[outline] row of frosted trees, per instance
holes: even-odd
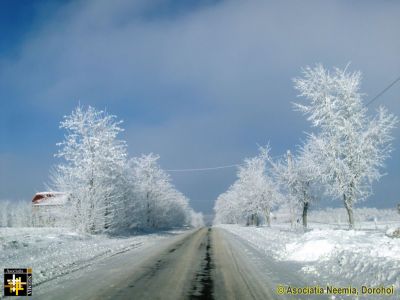
[[[57,145],[60,147],[56,156],[64,161],[52,171],[50,188],[54,190],[68,193],[68,201],[64,208],[67,213],[64,222],[66,226],[72,226],[80,231],[92,233],[117,232],[132,229],[154,229],[187,226],[199,226],[203,223],[201,214],[196,213],[189,207],[187,198],[174,187],[168,174],[160,168],[158,162],[159,156],[150,154],[128,159],[126,143],[117,137],[123,130],[120,126],[121,122],[116,120],[115,116],[99,111],[92,107],[85,109],[78,107],[62,121],[60,127],[66,131],[65,140]]]
[[[32,226],[33,222],[34,222],[34,218],[32,214],[32,210],[31,203],[27,202],[20,201],[16,201],[2,200],[0,203],[0,227],[27,227]]]
[[[379,180],[383,175],[384,161],[389,157],[392,150],[392,132],[397,123],[397,118],[381,106],[373,118],[368,113],[360,92],[361,73],[357,72],[352,73],[338,69],[330,72],[320,65],[313,68],[308,67],[303,70],[303,76],[294,80],[295,87],[304,102],[294,104],[295,109],[303,113],[316,132],[306,134],[305,141],[293,155],[289,150],[283,159],[273,160],[269,154],[269,148],[260,148],[260,154],[253,158],[247,159],[238,169],[236,182],[224,193],[218,197],[215,206],[215,223],[258,223],[261,218],[270,226],[270,211],[273,207],[284,205],[289,208],[292,222],[297,218],[296,214],[301,213],[303,226],[307,228],[307,213],[311,204],[322,197],[327,197],[341,201],[346,209],[350,228],[354,227],[353,207],[356,203],[372,195],[372,183]]]

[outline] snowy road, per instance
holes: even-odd
[[[203,228],[196,231],[192,231],[161,242],[156,246],[143,248],[139,251],[134,249],[121,254],[115,255],[95,265],[61,277],[38,286],[34,290],[34,299],[286,299],[275,294],[276,284],[293,282],[300,284],[302,280],[290,276],[291,272],[271,261],[266,261],[264,257],[241,239],[221,228]]]

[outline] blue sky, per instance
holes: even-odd
[[[303,117],[292,109],[292,102],[297,100],[291,79],[300,75],[301,67],[322,63],[328,67],[344,67],[351,61],[350,70],[360,70],[363,74],[362,89],[368,100],[400,75],[400,42],[398,29],[400,25],[400,3],[396,1],[177,1],[170,0],[62,1],[5,1],[0,1],[0,199],[29,200],[34,193],[43,189],[51,167],[58,162],[53,156],[64,133],[58,129],[59,121],[79,103],[104,109],[124,120],[125,133],[120,137],[128,141],[130,156],[151,152],[161,154],[161,167],[168,169],[204,167],[236,163],[257,153],[257,144],[270,143],[273,155],[280,155],[296,147],[311,129]],[[176,186],[189,197],[194,209],[211,213],[215,198],[231,184],[236,176],[234,168],[212,172],[171,174]],[[400,130],[396,128],[393,158],[387,161],[387,176],[374,186],[375,195],[360,205],[391,207],[400,200]],[[380,103],[400,117],[400,84],[392,88],[369,108],[373,112]],[[339,201],[328,205],[342,205]]]

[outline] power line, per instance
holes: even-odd
[[[365,105],[368,106],[376,100],[381,96],[388,90],[398,82],[400,81],[400,76],[397,78],[385,88],[373,98]]]
[[[171,172],[188,172],[205,171],[223,169],[237,167],[238,167],[244,164],[232,164],[230,165],[225,165],[213,167],[199,168],[179,169],[172,169],[166,170],[164,171]],[[381,96],[398,82],[400,81],[400,76],[397,78],[386,87],[373,98],[365,105],[368,106],[378,99]],[[278,157],[280,156],[273,158],[274,159]]]
[[[218,166],[213,167],[197,168],[179,169],[168,169],[164,171],[168,172],[188,172],[205,171],[214,170],[230,168],[243,166],[245,164],[241,163],[237,163],[239,164],[234,164]],[[278,156],[272,157],[272,159],[276,159],[281,157],[284,155],[280,155]]]
[[[228,165],[213,167],[200,168],[182,169],[174,169],[166,170],[164,171],[171,172],[185,172],[200,171],[204,171],[213,170],[229,168],[236,167],[238,167],[242,164],[230,164],[232,165]]]

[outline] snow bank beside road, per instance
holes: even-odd
[[[334,245],[329,241],[322,239],[318,240],[310,240],[303,243],[297,242],[286,244],[285,249],[286,256],[288,260],[301,261],[317,261],[323,256],[329,255],[333,251]]]
[[[87,266],[102,258],[106,257],[151,243],[156,243],[161,240],[166,238],[172,234],[177,234],[184,231],[173,231],[126,237],[111,238],[106,236],[97,236],[78,234],[62,228],[0,228],[0,271],[4,268],[23,268],[32,267],[33,271],[33,280],[34,286],[49,279]]]
[[[384,232],[371,230],[367,231],[359,231],[337,230],[326,228],[315,229],[305,233],[291,231],[288,226],[281,224],[271,228],[261,227],[246,227],[235,225],[218,225],[239,237],[278,261],[293,261],[300,265],[300,273],[307,277],[312,282],[323,285],[332,284],[346,285],[351,284],[356,286],[367,285],[371,286],[388,285],[395,285],[396,289],[400,289],[400,239],[394,239],[386,236]],[[318,227],[314,223],[311,227]]]

